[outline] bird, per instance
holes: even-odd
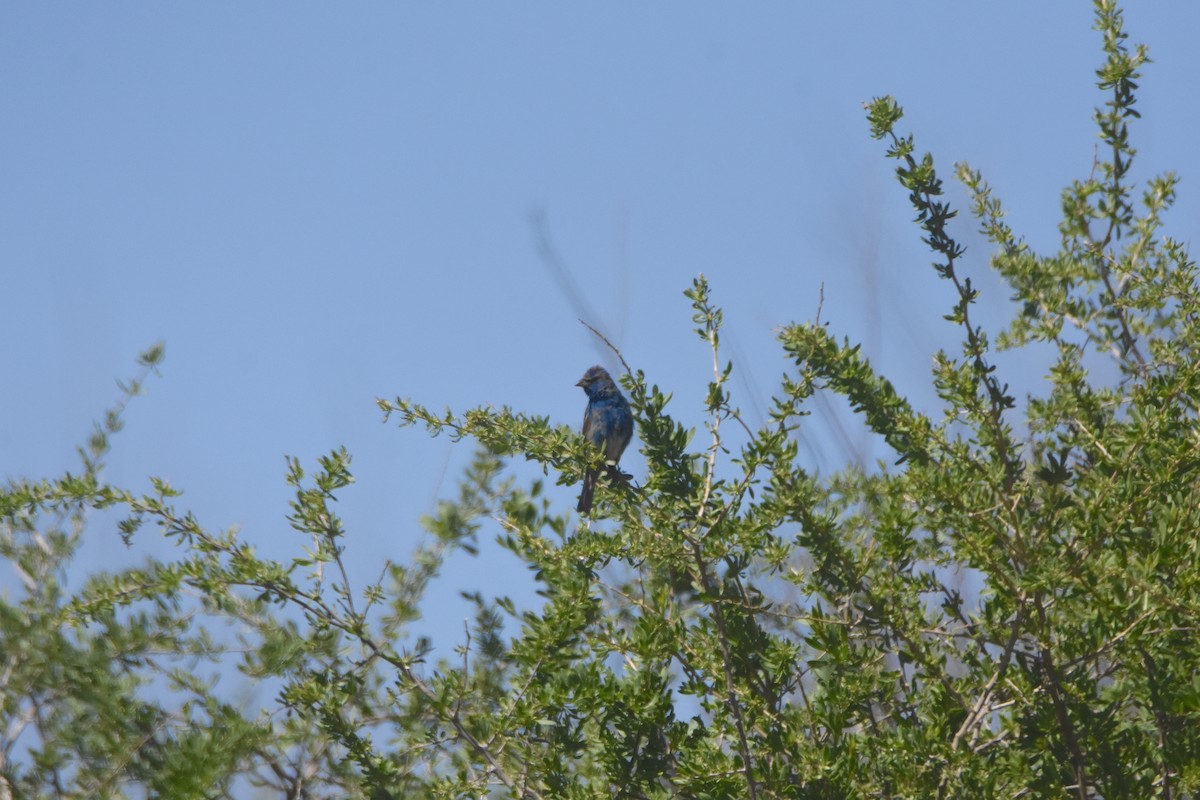
[[[610,479],[616,480],[624,477],[617,467],[620,458],[631,439],[633,430],[633,417],[628,403],[607,371],[599,366],[592,366],[576,385],[582,388],[588,397],[582,428],[582,437],[604,454]],[[598,469],[589,469],[585,474],[576,512],[590,514],[595,483],[598,473]]]

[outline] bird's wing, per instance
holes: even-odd
[[[590,439],[590,436],[593,423],[593,404],[590,400],[586,406],[583,419],[581,429],[582,436],[586,439]]]

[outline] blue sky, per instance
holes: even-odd
[[[892,93],[908,111],[903,124],[948,175],[955,160],[982,169],[1010,210],[1010,224],[1042,251],[1055,248],[1060,189],[1091,169],[1095,68],[1102,58],[1088,3],[598,4],[532,2],[503,4],[378,3],[6,4],[0,8],[0,338],[0,477],[51,475],[74,465],[74,448],[117,394],[113,380],[133,374],[136,354],[159,339],[167,344],[162,375],[132,407],[109,463],[112,480],[139,489],[158,474],[187,492],[181,502],[214,529],[236,525],[267,553],[283,556],[303,545],[286,523],[285,453],[307,462],[343,444],[353,453],[357,484],[343,495],[351,558],[363,579],[385,558],[404,559],[420,535],[417,522],[452,485],[471,448],[382,424],[375,397],[408,396],[432,406],[508,405],[577,426],[585,401],[574,381],[605,354],[576,319],[582,312],[539,259],[529,215],[537,211],[595,318],[633,365],[676,396],[671,411],[697,426],[710,358],[692,331],[683,290],[703,271],[727,317],[726,341],[742,380],[734,389],[753,420],[787,366],[771,330],[813,317],[824,284],[823,321],[857,341],[903,391],[927,406],[930,353],[959,339],[940,319],[953,298],[934,276],[881,143],[869,139],[862,103]],[[1196,193],[1200,5],[1139,3],[1126,16],[1131,40],[1151,45],[1134,135],[1138,178],[1173,168],[1184,178],[1168,230],[1190,242],[1200,208]],[[460,630],[456,591],[488,578],[496,590],[521,594],[526,572],[498,570],[495,561],[457,559],[436,591],[431,619]],[[112,526],[96,524],[84,544],[88,565],[114,565],[171,552],[146,531],[133,552],[122,553]],[[981,319],[1003,320],[1008,292],[986,276],[987,249],[965,217],[957,229],[981,287]],[[815,467],[836,467],[846,450],[818,415],[804,435]],[[886,455],[864,437],[851,435],[870,458]],[[574,490],[554,489],[556,499],[573,506]]]

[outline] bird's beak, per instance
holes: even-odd
[[[575,384],[577,386],[583,388],[585,388],[585,382],[582,378],[580,381]]]

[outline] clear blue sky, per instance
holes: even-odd
[[[861,104],[875,95],[895,94],[921,150],[932,150],[945,175],[963,158],[984,171],[1007,204],[1014,228],[1042,250],[1055,247],[1060,188],[1089,172],[1093,153],[1094,69],[1101,60],[1089,2],[1066,3],[553,3],[6,3],[0,15],[0,477],[52,475],[73,465],[74,453],[144,348],[161,338],[168,349],[162,375],[130,409],[110,463],[110,478],[138,489],[159,474],[187,492],[181,502],[214,529],[237,525],[268,554],[284,555],[303,545],[286,524],[285,453],[308,462],[342,444],[352,452],[358,484],[343,495],[351,557],[364,578],[386,558],[405,559],[418,537],[417,518],[449,491],[471,448],[382,425],[374,398],[407,395],[438,408],[505,404],[576,426],[585,400],[573,382],[604,355],[576,319],[582,312],[538,259],[528,215],[538,210],[600,326],[653,381],[677,394],[671,410],[696,425],[709,364],[681,292],[703,271],[726,312],[728,345],[743,379],[737,397],[754,419],[786,366],[771,329],[813,317],[824,284],[823,321],[865,345],[874,363],[919,402],[927,401],[930,352],[957,342],[958,332],[937,321],[953,299],[934,277],[882,144],[870,139]],[[1141,3],[1126,15],[1131,38],[1151,47],[1134,134],[1138,177],[1173,168],[1183,176],[1180,203],[1167,221],[1174,236],[1191,241],[1200,209],[1200,158],[1197,154],[1200,5]],[[518,595],[528,574],[459,559],[436,591],[434,617],[458,637],[460,614],[449,599],[487,574]],[[170,553],[145,530],[134,553],[122,554],[111,526],[88,531],[89,566]],[[828,469],[845,454],[816,418],[808,431],[812,458]],[[1002,319],[1007,291],[981,276],[983,318]],[[965,218],[957,231],[972,248],[966,265],[982,276],[988,250]],[[564,506],[575,491],[555,489]]]

